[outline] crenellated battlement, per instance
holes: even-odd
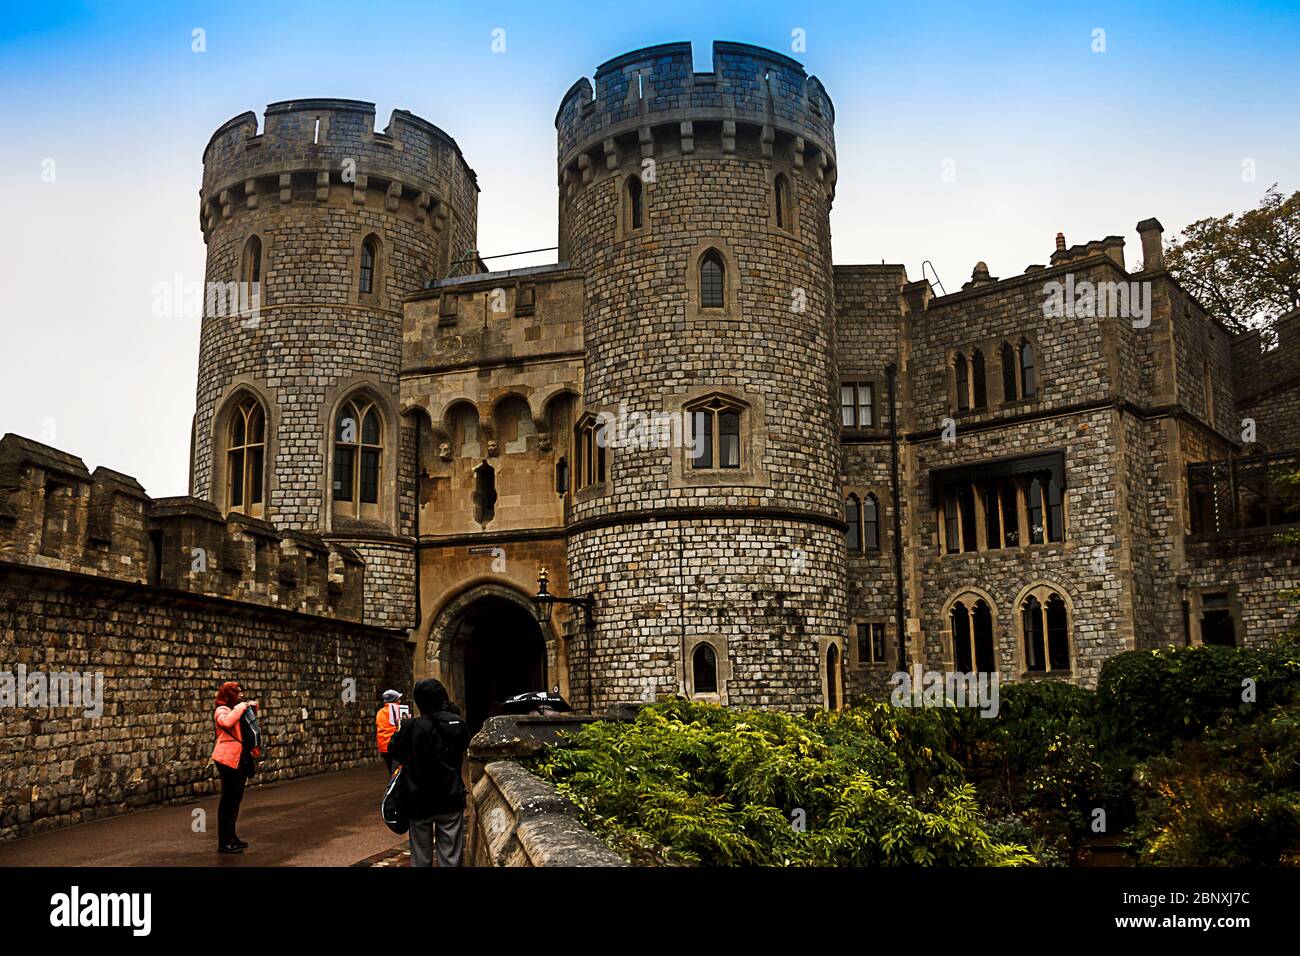
[[[1300,374],[1300,310],[1296,310],[1279,317],[1267,329],[1256,329],[1236,336],[1232,341],[1232,359],[1237,393],[1239,401],[1251,401],[1260,396],[1276,390],[1294,387]]]
[[[375,104],[347,99],[301,99],[268,104],[260,133],[257,115],[251,111],[236,116],[218,128],[205,148],[200,216],[205,238],[222,222],[234,218],[242,210],[254,210],[271,203],[326,202],[332,186],[350,186],[354,203],[365,204],[367,192],[378,190],[388,211],[409,210],[414,219],[440,224],[459,194],[478,191],[477,178],[454,139],[435,125],[407,111],[394,110],[384,131],[375,130]]]
[[[91,473],[79,458],[18,435],[6,434],[0,441],[0,561],[69,571],[353,621],[362,620],[364,563],[354,551],[303,532],[277,530],[268,522],[234,513],[224,518],[211,502],[189,497],[151,499],[135,479],[101,466]]]
[[[590,153],[611,154],[609,144],[635,133],[643,146],[654,146],[653,131],[670,129],[670,136],[687,155],[694,151],[697,126],[720,125],[723,152],[735,151],[735,139],[752,130],[768,157],[776,137],[798,139],[797,156],[822,154],[821,168],[834,166],[833,104],[817,77],[808,77],[802,65],[783,54],[746,44],[718,41],[713,44],[713,72],[695,73],[690,42],[664,44],[626,53],[602,64],[595,73],[595,85],[583,77],[567,91],[555,119],[561,176],[573,166],[586,173],[590,164],[579,159]]]

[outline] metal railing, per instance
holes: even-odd
[[[1195,463],[1188,466],[1187,473],[1192,534],[1210,534],[1281,525],[1300,522],[1300,511],[1282,498],[1279,477],[1300,471],[1300,451],[1288,451],[1240,458]]]

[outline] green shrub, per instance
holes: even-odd
[[[1201,741],[1180,742],[1171,755],[1155,758],[1137,769],[1141,796],[1135,838],[1142,863],[1180,866],[1300,865],[1300,703],[1273,708],[1267,716],[1248,722],[1228,716]]]
[[[880,703],[807,717],[774,712],[737,711],[671,699],[642,709],[633,723],[593,723],[574,735],[568,746],[551,750],[535,768],[575,802],[589,825],[634,862],[655,864],[754,865],[1022,865],[1037,862],[1023,846],[996,842],[983,828],[983,815],[958,763],[946,753],[945,717],[939,711],[899,709]]]
[[[1213,646],[1172,647],[1151,651],[1125,652],[1106,661],[1101,670],[1096,697],[1096,716],[1101,748],[1141,759],[1167,752],[1176,741],[1198,737],[1228,712],[1247,716],[1291,696],[1300,667],[1294,642],[1280,641],[1263,650]],[[1247,679],[1254,681],[1256,702],[1243,701],[1243,686]]]

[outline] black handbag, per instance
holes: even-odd
[[[381,804],[381,812],[385,825],[394,833],[400,835],[407,833],[409,828],[409,817],[408,802],[406,798],[406,782],[404,778],[404,768],[399,766],[390,779]]]

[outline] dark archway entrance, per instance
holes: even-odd
[[[502,713],[501,702],[512,695],[547,689],[546,645],[539,625],[525,607],[505,598],[489,595],[474,601],[463,613],[454,639],[463,649],[463,667],[465,716],[471,733],[476,733],[488,717]]]

